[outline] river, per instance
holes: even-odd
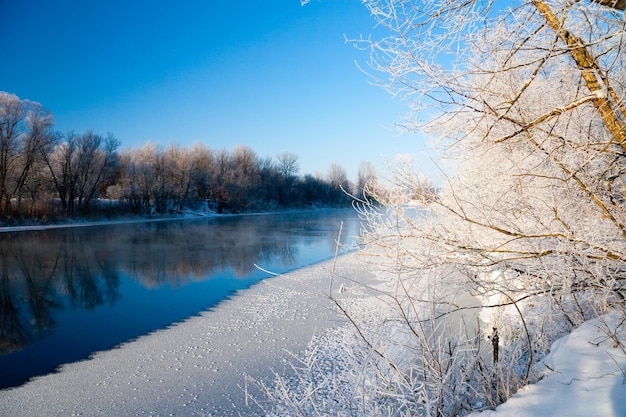
[[[109,349],[140,336],[169,326],[211,308],[237,292],[271,276],[264,270],[282,273],[320,262],[334,256],[341,226],[342,251],[348,250],[359,230],[359,219],[353,210],[320,210],[314,211],[192,219],[79,227],[4,233],[0,234],[0,388],[19,386],[31,378],[52,372],[60,365],[85,359],[95,352]]]

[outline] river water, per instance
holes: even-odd
[[[353,210],[320,210],[314,211],[109,225],[22,232],[0,233],[0,389],[21,385],[30,378],[52,372],[60,365],[84,359],[97,351],[106,350],[145,334],[164,328],[210,308],[240,290],[270,276],[265,270],[282,273],[331,258],[335,253],[341,227],[341,251],[348,251],[360,229],[359,219]]]

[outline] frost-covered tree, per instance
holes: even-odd
[[[126,191],[129,199],[144,212],[151,213],[152,207],[155,203],[157,190],[157,153],[161,151],[153,144],[148,142],[136,150],[129,151],[128,162],[125,171],[125,178],[128,182]]]
[[[231,155],[231,166],[226,176],[230,190],[230,204],[234,211],[244,211],[259,201],[256,201],[260,184],[259,167],[259,159],[257,153],[247,146],[236,146]]]
[[[171,144],[166,150],[164,154],[164,176],[167,190],[166,194],[172,206],[176,210],[183,210],[186,204],[191,197],[193,173],[193,157],[190,151],[183,148],[179,145]]]
[[[368,0],[364,3],[378,23],[372,35],[354,41],[357,46],[369,51],[372,77],[391,93],[406,100],[411,110],[404,124],[409,130],[425,132],[436,139],[442,162],[438,187],[424,186],[424,177],[409,164],[401,163],[391,167],[394,192],[370,191],[376,198],[361,201],[360,210],[366,225],[362,238],[365,257],[386,281],[385,285],[359,290],[373,292],[381,305],[373,315],[355,298],[329,294],[357,331],[355,343],[335,342],[333,365],[315,351],[304,360],[298,375],[317,382],[270,392],[279,402],[278,410],[304,414],[452,416],[495,405],[535,377],[532,367],[559,334],[587,319],[613,308],[626,313],[626,227],[624,170],[626,161],[626,30],[623,1],[515,0],[508,2],[485,1]],[[478,305],[482,306],[480,327],[466,314]],[[499,362],[492,363],[491,346],[499,348]],[[500,339],[489,339],[494,327]]]
[[[358,170],[358,177],[357,182],[353,191],[354,194],[360,196],[365,191],[369,188],[377,188],[377,175],[376,170],[374,166],[371,162],[362,161],[359,165]]]
[[[462,269],[478,289],[506,292],[511,301],[530,294],[550,294],[555,300],[591,290],[602,292],[602,300],[621,302],[623,295],[626,225],[624,214],[624,170],[626,143],[626,110],[623,102],[626,72],[624,17],[613,8],[589,2],[531,1],[512,2],[511,7],[499,10],[494,2],[425,2],[420,5],[397,1],[372,1],[367,6],[392,35],[370,45],[375,68],[391,75],[386,86],[408,96],[415,114],[408,124],[425,128],[445,145],[445,155],[455,161],[452,171],[448,171],[441,194],[422,194],[421,204],[433,210],[431,219],[415,228],[414,236],[436,243],[442,259]],[[473,279],[477,270],[506,271],[507,278],[487,282]],[[583,307],[571,311],[563,303],[561,310],[568,322],[577,323],[575,316],[585,316]],[[400,176],[408,188],[414,187],[411,174],[403,170]]]
[[[348,180],[346,171],[339,163],[331,163],[327,173],[327,180],[330,186],[329,193],[329,199],[331,203],[335,204],[341,201],[345,197],[345,193],[350,190],[350,183]]]
[[[191,149],[192,167],[192,181],[194,194],[199,201],[207,201],[210,195],[210,183],[211,179],[214,175],[215,165],[214,156],[214,152],[206,146],[196,142]]]
[[[624,170],[626,143],[626,113],[624,102],[626,75],[626,55],[622,54],[626,37],[623,13],[595,2],[543,1],[514,1],[502,8],[499,2],[431,2],[371,1],[366,4],[389,34],[381,40],[367,41],[374,69],[390,77],[381,80],[388,89],[408,99],[413,111],[406,125],[413,129],[423,129],[438,139],[445,158],[454,161],[450,169],[442,170],[441,193],[421,193],[419,202],[429,213],[419,219],[388,198],[385,216],[364,209],[372,227],[364,238],[369,244],[385,249],[390,269],[403,270],[403,279],[445,273],[454,278],[456,288],[478,297],[490,309],[490,327],[500,327],[505,374],[500,377],[505,395],[532,378],[530,366],[549,348],[549,344],[559,332],[609,308],[624,309],[626,244],[624,202]],[[419,188],[417,174],[400,166],[395,176],[408,194]],[[442,305],[459,306],[446,295],[437,300],[442,314],[448,311]],[[411,291],[406,292],[408,305],[415,305]],[[391,230],[389,220],[396,219]]]

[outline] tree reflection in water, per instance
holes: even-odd
[[[6,366],[20,367],[19,351],[35,345],[55,332],[58,316],[75,312],[77,316],[107,306],[116,306],[120,300],[131,295],[122,293],[124,280],[140,283],[144,289],[172,289],[172,304],[162,308],[172,310],[169,324],[208,307],[205,300],[191,313],[188,306],[176,314],[179,304],[188,304],[186,299],[176,301],[175,291],[190,284],[231,277],[232,289],[219,287],[225,295],[265,277],[253,266],[258,263],[279,273],[332,257],[340,226],[344,223],[343,242],[358,234],[358,218],[350,210],[233,217],[75,228],[0,234],[0,375],[11,374]],[[24,379],[51,369],[30,370],[20,381],[0,376],[0,388],[22,383]],[[115,335],[115,328],[126,324],[108,323],[114,329],[108,331],[113,335],[107,345],[96,344],[97,349],[107,349],[124,340]],[[132,300],[138,310],[131,313],[133,320],[142,320],[142,299]],[[214,286],[207,289],[207,300],[217,296]],[[153,291],[145,291],[143,297],[150,298]],[[148,323],[138,328],[153,330]],[[134,337],[141,335],[127,331]],[[67,345],[77,340],[66,340]],[[59,366],[63,361],[48,366]],[[87,337],[82,333],[74,337]]]

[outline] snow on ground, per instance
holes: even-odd
[[[63,366],[57,373],[37,378],[18,388],[0,391],[0,416],[238,416],[254,416],[264,414],[257,404],[246,400],[244,374],[272,386],[273,370],[283,374],[291,354],[304,351],[313,336],[345,324],[321,292],[327,290],[332,267],[336,266],[338,277],[372,281],[376,278],[357,258],[356,253],[339,257],[335,266],[329,261],[267,280],[239,293],[211,310],[165,329],[139,338],[112,350],[98,353],[88,360]],[[472,417],[500,417],[554,416],[567,417],[626,416],[626,354],[608,339],[597,321],[591,321],[555,343],[551,354],[543,361],[546,375],[539,383],[524,388],[495,410],[472,414]],[[626,330],[622,328],[621,340],[626,342]],[[337,291],[344,281],[333,282]],[[609,322],[617,316],[609,316]]]
[[[274,380],[270,368],[282,374],[290,351],[296,353],[304,350],[313,335],[342,322],[320,290],[327,290],[332,262],[325,262],[279,277],[271,278],[243,291],[209,311],[163,330],[139,338],[112,350],[97,353],[89,360],[63,366],[57,373],[37,378],[18,388],[0,391],[0,416],[160,416],[252,416],[261,414],[260,409],[250,401],[246,406],[244,374],[269,384]],[[337,266],[344,276],[367,275],[353,260],[353,254],[339,258]]]
[[[494,411],[470,414],[471,417],[530,417],[543,416],[576,417],[626,417],[626,341],[626,326],[622,325],[619,337],[622,343],[621,348],[615,347],[614,340],[608,337],[607,329],[611,330],[616,328],[618,315],[614,313],[597,320],[589,321],[568,335],[556,341],[552,346],[551,353],[537,366],[546,373],[545,377],[535,384],[524,387]]]

